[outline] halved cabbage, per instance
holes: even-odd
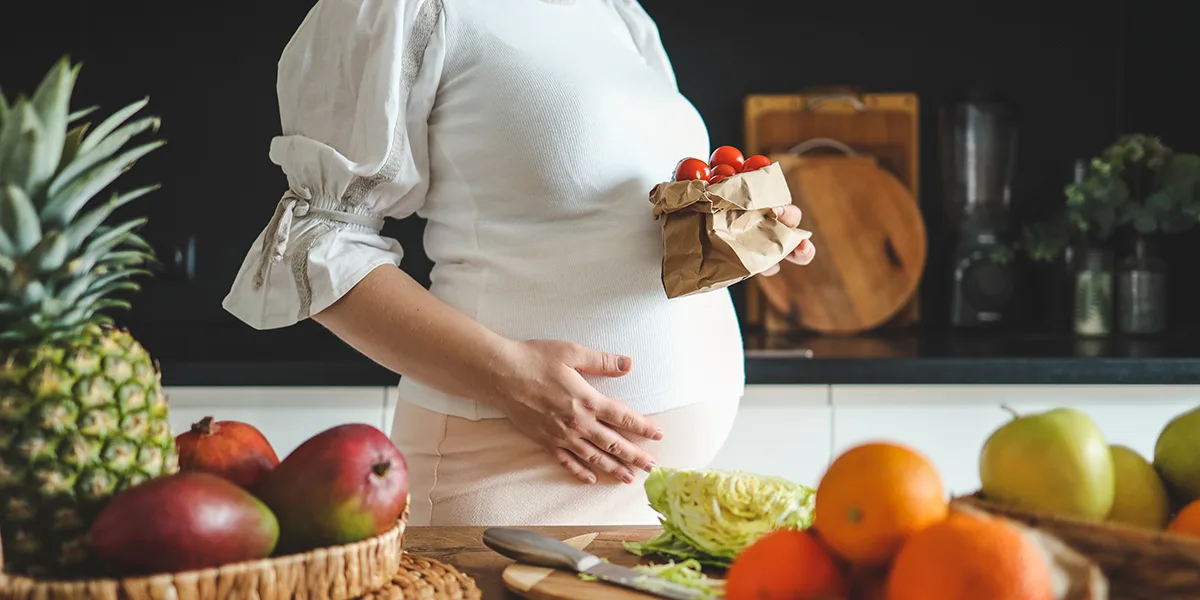
[[[682,560],[694,559],[706,565],[728,567],[741,551],[765,534],[778,529],[807,529],[812,523],[816,490],[780,477],[713,469],[677,469],[656,467],[649,475],[644,485],[650,505],[659,513],[663,531],[647,542],[625,542],[625,549],[639,556],[656,554]]]

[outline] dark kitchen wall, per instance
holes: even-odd
[[[1173,21],[1146,9],[1127,9],[1123,0],[1055,3],[1054,13],[1029,0],[982,4],[881,2],[816,3],[781,0],[726,4],[723,13],[672,0],[643,0],[644,7],[657,21],[683,90],[707,119],[713,143],[741,143],[742,98],[749,93],[790,92],[817,85],[846,84],[872,91],[911,91],[919,94],[923,105],[922,202],[930,227],[930,271],[923,294],[932,323],[944,312],[937,159],[930,125],[939,101],[960,86],[987,85],[1018,102],[1024,118],[1015,204],[1019,214],[1031,214],[1059,202],[1072,157],[1093,154],[1122,130],[1123,101],[1156,116],[1142,124],[1164,130],[1189,117],[1197,98],[1188,58],[1176,57],[1171,77],[1129,72],[1131,62],[1151,60],[1138,52],[1123,53],[1128,34],[1161,45],[1183,43],[1187,19],[1180,19],[1172,40],[1158,40],[1157,24],[1140,31],[1143,22]],[[128,185],[159,180],[164,188],[136,207],[152,217],[147,233],[168,263],[194,261],[193,281],[168,272],[147,283],[130,321],[157,354],[167,357],[238,357],[237,347],[249,342],[259,357],[350,356],[350,352],[310,322],[281,331],[254,332],[223,312],[219,304],[249,244],[267,221],[286,182],[267,156],[269,139],[280,131],[275,96],[275,64],[280,51],[313,2],[207,3],[161,3],[140,0],[100,3],[71,0],[60,3],[30,3],[26,8],[43,14],[0,36],[0,84],[7,93],[31,89],[53,60],[66,52],[85,63],[75,100],[80,105],[101,104],[107,111],[148,94],[152,110],[163,117],[162,134],[169,142],[127,175]],[[424,281],[430,266],[420,249],[421,222],[414,219],[387,226],[407,247],[406,269]],[[1185,96],[1161,103],[1153,96],[1174,93],[1178,85],[1192,86]],[[1121,93],[1126,79],[1155,92]],[[185,250],[194,239],[194,258]]]

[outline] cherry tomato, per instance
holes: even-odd
[[[718,165],[727,165],[731,167],[735,173],[742,169],[745,159],[741,151],[735,147],[726,145],[717,148],[711,155],[709,160],[709,164],[714,167]]]
[[[711,175],[711,171],[707,163],[702,160],[695,158],[686,158],[677,165],[674,176],[674,181],[695,180],[708,180]]]
[[[719,175],[725,178],[738,174],[735,168],[727,164],[714,164],[711,168],[711,176],[715,177]]]
[[[745,160],[740,172],[747,172],[759,169],[771,164],[772,161],[764,155],[753,155]]]

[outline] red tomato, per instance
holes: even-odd
[[[711,171],[707,163],[702,160],[695,158],[686,158],[677,165],[674,176],[674,181],[695,180],[708,180],[711,175]]]
[[[772,161],[764,155],[753,155],[745,160],[740,172],[747,172],[759,169],[771,164]]]
[[[742,169],[745,159],[741,151],[735,147],[726,145],[719,147],[712,153],[709,160],[709,164],[714,167],[718,165],[727,165],[731,167],[735,173]]]
[[[729,177],[725,175],[714,175],[708,179],[708,184],[714,184],[724,180]]]
[[[737,174],[737,170],[733,167],[727,164],[714,164],[711,168],[711,175],[714,177],[719,175],[725,177],[729,177]]]

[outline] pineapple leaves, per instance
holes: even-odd
[[[32,196],[39,197],[43,188],[57,170],[62,155],[68,123],[70,98],[79,70],[79,65],[72,66],[68,59],[64,57],[56,63],[35,91],[30,102],[38,115],[41,135],[32,149],[30,176],[28,180],[28,188]]]
[[[114,194],[110,201],[90,211],[67,226],[65,233],[71,250],[76,250],[91,236],[116,209],[158,188],[157,185],[148,186],[120,195]],[[130,231],[146,222],[145,217],[117,226],[124,232]],[[100,239],[113,234],[110,230],[99,235],[94,239]]]
[[[42,235],[42,228],[35,208],[31,201],[22,189],[11,183],[7,183],[0,187],[0,229],[12,233],[12,242],[15,250],[14,254],[24,254],[28,252],[38,244]]]
[[[52,232],[47,235],[41,241],[31,252],[28,259],[35,267],[37,272],[44,273],[56,270],[63,266],[68,257],[69,251],[68,242],[65,236],[59,232]]]
[[[86,152],[95,147],[122,124],[148,104],[148,98],[144,98],[115,112],[97,126],[95,130],[85,138],[80,148],[81,153]]]
[[[122,127],[103,139],[96,146],[86,150],[81,143],[77,149],[77,154],[73,162],[65,166],[52,183],[48,191],[48,196],[53,197],[62,191],[63,187],[71,183],[78,176],[102,161],[110,158],[135,136],[149,129],[157,129],[160,119],[153,117],[148,117],[131,123]]]
[[[42,213],[43,220],[60,227],[69,223],[90,199],[120,176],[123,172],[137,160],[165,143],[160,140],[138,146],[99,164],[89,171],[81,175],[63,189],[49,196],[46,206]],[[51,185],[53,189],[58,182],[57,178]],[[87,151],[81,146],[80,153]]]
[[[61,158],[59,162],[60,169],[70,165],[77,155],[78,149],[84,135],[90,126],[87,122],[68,131],[65,139]]]
[[[0,133],[0,180],[18,185],[25,189],[30,189],[29,185],[35,164],[34,155],[42,134],[39,119],[33,107],[27,100],[19,98],[6,121],[4,129]]]
[[[69,113],[67,120],[68,124],[73,123],[89,115],[99,109],[99,106],[93,106]]]

